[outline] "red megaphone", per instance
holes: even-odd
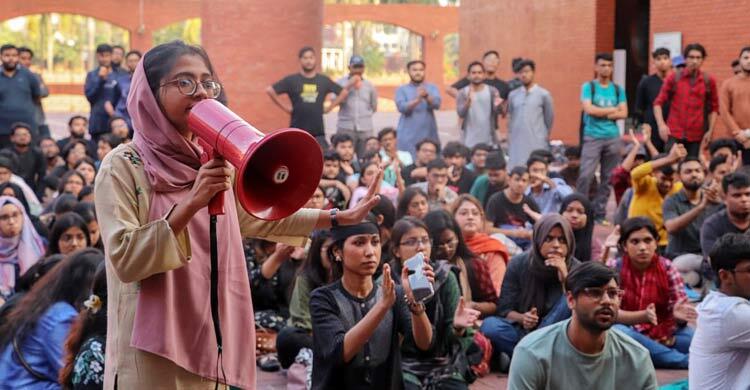
[[[249,124],[216,100],[205,99],[193,106],[188,117],[188,126],[197,137],[205,152],[202,157],[203,163],[213,157],[214,153],[226,159],[237,169],[236,184],[236,193],[240,203],[247,212],[256,217],[265,220],[276,220],[289,216],[299,209],[309,200],[319,183],[323,168],[322,151],[316,140],[305,131],[292,128],[280,129],[266,135]],[[209,205],[209,211],[211,215],[223,214],[223,194],[218,194]]]

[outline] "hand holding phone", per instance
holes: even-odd
[[[434,289],[432,284],[424,273],[425,261],[424,253],[419,252],[414,256],[406,261],[404,264],[409,270],[408,282],[415,300],[418,302],[423,302],[434,294]]]

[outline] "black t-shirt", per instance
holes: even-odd
[[[403,169],[401,173],[403,179],[404,179],[406,187],[407,186],[409,186],[413,184],[426,181],[426,179],[422,179],[412,178],[411,175],[412,171],[420,167],[415,164],[410,164]]]
[[[449,179],[448,185],[456,192],[459,194],[469,193],[474,182],[476,178],[476,174],[472,171],[468,169],[464,168],[459,179],[455,182]]]
[[[661,89],[664,80],[655,75],[646,76],[641,79],[637,87],[635,103],[635,114],[642,123],[648,123],[652,128],[652,139],[659,148],[663,143],[658,134],[656,121],[653,109],[653,104]],[[664,121],[667,120],[669,112],[669,100],[662,107]]]
[[[484,83],[493,87],[497,89],[502,99],[506,100],[510,91],[508,84],[504,81],[495,77],[494,79],[485,79]],[[458,90],[460,90],[470,84],[468,78],[464,77],[450,86]]]
[[[527,204],[534,212],[541,212],[535,201],[529,195],[524,195],[523,200],[516,204],[511,202],[505,195],[504,191],[500,191],[492,196],[487,203],[486,210],[487,218],[492,222],[495,227],[499,227],[502,225],[510,225],[519,228],[524,228],[526,222],[533,224],[534,220],[523,211],[523,204]]]
[[[328,77],[321,74],[317,74],[311,78],[304,77],[302,74],[297,73],[288,76],[277,82],[273,86],[274,91],[278,94],[287,94],[292,102],[291,127],[299,128],[304,130],[315,136],[324,135],[323,113],[325,100],[329,93],[339,94],[342,88]]]
[[[5,149],[16,155],[17,164],[14,173],[23,178],[27,185],[36,191],[38,183],[46,175],[46,161],[41,151],[34,148],[29,148],[26,152],[21,153],[16,150],[14,146]]]

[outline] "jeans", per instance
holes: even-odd
[[[612,170],[614,170],[621,160],[621,151],[622,145],[620,137],[608,139],[596,139],[589,137],[584,137],[581,154],[580,170],[580,174],[576,184],[577,193],[588,194],[591,185],[595,177],[595,172],[598,165],[600,172],[600,183],[597,189],[597,194],[593,200],[594,214],[597,219],[606,217],[606,208],[611,189],[609,181]]]
[[[522,329],[518,327],[512,322],[504,318],[496,316],[492,316],[484,319],[482,324],[480,330],[491,342],[495,351],[499,352],[503,352],[511,356],[516,345],[523,336]],[[558,301],[547,314],[539,323],[537,329],[540,329],[545,327],[570,318],[571,312],[567,304],[566,296],[562,295]]]
[[[626,334],[638,342],[648,350],[655,368],[688,369],[688,355],[690,344],[692,340],[694,332],[692,328],[686,326],[678,328],[674,334],[676,341],[673,347],[668,347],[639,332],[631,326],[620,324],[615,324],[614,328]]]

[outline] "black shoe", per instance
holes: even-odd
[[[498,360],[498,366],[501,373],[505,373],[506,374],[509,372],[510,362],[511,361],[510,356],[503,352],[502,351],[499,355]]]

